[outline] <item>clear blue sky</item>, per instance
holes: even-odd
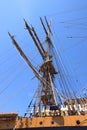
[[[8,31],[15,36],[15,38],[23,49],[26,54],[31,60],[33,59],[35,60],[31,62],[37,66],[40,62],[40,58],[32,40],[25,28],[23,20],[24,17],[28,23],[33,25],[35,28],[42,41],[44,41],[43,35],[44,33],[41,26],[39,18],[41,16],[42,18],[47,15],[47,18],[51,20],[51,24],[54,35],[54,41],[61,54],[67,69],[68,69],[70,65],[69,74],[77,83],[77,87],[76,91],[79,89],[86,87],[87,89],[87,59],[86,61],[87,53],[87,0],[33,0],[0,0],[0,112],[8,112],[12,111],[17,112],[21,115],[24,113],[30,100],[32,97],[39,82],[35,79],[31,80],[34,76],[34,75],[31,70],[24,61],[19,54],[13,45],[8,35]],[[74,38],[66,38],[69,37],[71,36]]]

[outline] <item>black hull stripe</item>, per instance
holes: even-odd
[[[14,129],[17,130],[87,130],[87,126],[76,126],[72,127],[74,126],[68,127],[70,126],[66,127],[67,126],[63,127],[48,127],[34,128],[26,128]],[[14,130],[12,129],[6,129],[9,130]]]

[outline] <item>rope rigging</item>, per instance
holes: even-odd
[[[58,106],[61,108],[60,106],[63,105],[67,104],[70,110],[70,106],[68,105],[72,105],[71,106],[74,111],[73,102],[74,102],[77,107],[78,105],[78,99],[76,93],[74,92],[73,85],[75,88],[75,84],[74,84],[72,79],[68,73],[67,68],[63,63],[62,57],[59,50],[58,51],[52,41],[50,36],[53,34],[49,24],[46,18],[47,17],[43,17],[45,18],[46,27],[45,24],[43,22],[42,18],[40,18],[41,23],[43,27],[46,37],[45,42],[47,46],[45,51],[44,45],[40,40],[33,26],[29,26],[27,22],[24,19],[25,25],[34,42],[42,58],[43,62],[42,66],[38,64],[40,63],[36,63],[35,62],[32,58],[28,57],[27,56],[23,51],[21,47],[19,46],[14,37],[9,33],[8,33],[13,43],[25,61],[32,70],[33,71],[35,76],[40,82],[39,81],[39,86],[30,103],[24,115],[24,117],[26,117],[28,113],[29,114],[32,107],[33,107],[33,114],[36,115],[38,110],[39,111],[40,115],[42,111],[46,112],[47,109],[48,111],[49,106]],[[80,38],[86,40],[87,36],[69,36],[66,38],[71,38],[69,39],[76,38]],[[0,93],[1,94],[5,91],[16,78],[15,76],[14,78]],[[61,23],[67,23],[73,25],[80,25],[83,23],[69,23],[65,21]],[[82,98],[81,104],[85,102]],[[85,18],[79,18],[76,20],[80,20]],[[35,63],[35,67],[32,63],[32,62]],[[73,22],[76,19],[72,19]],[[72,46],[67,49],[74,47]],[[19,74],[15,75],[18,76]],[[80,40],[79,44],[81,42]],[[36,100],[34,98],[35,96]],[[63,51],[64,53],[64,50]],[[16,69],[16,66],[15,67]],[[43,109],[42,108],[43,106]]]

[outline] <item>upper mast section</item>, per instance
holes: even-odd
[[[47,44],[46,53],[49,53],[50,49],[50,45],[52,45],[52,43],[50,37],[52,33],[50,27],[50,26],[46,18],[46,16],[44,17],[45,19],[45,21],[47,25],[48,29],[47,31],[46,28],[41,17],[40,16],[40,20],[46,35],[46,39],[45,40]]]
[[[43,59],[44,59],[45,55],[45,51],[39,38],[38,35],[37,35],[35,30],[33,26],[30,27],[28,24],[25,20],[24,18],[24,20],[26,28],[31,36],[37,48]]]

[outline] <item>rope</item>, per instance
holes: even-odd
[[[22,69],[21,67],[22,71],[21,69],[20,72],[18,72],[12,80],[8,83],[6,87],[5,87],[0,91],[0,95],[6,91],[10,86],[17,78],[18,76],[19,78],[19,74],[20,76],[23,71],[23,67]],[[9,74],[5,77],[4,78],[2,81],[5,79],[7,79],[8,81],[9,76],[7,76],[11,74]],[[16,71],[14,72],[17,72],[17,69],[15,69]],[[20,64],[16,65],[19,66],[19,65]],[[25,69],[25,68],[24,67],[24,69]],[[14,71],[14,70],[13,69],[13,71]]]
[[[6,102],[1,105],[0,104],[0,108],[2,108],[9,102],[22,90],[28,85],[30,84],[26,83],[25,84],[17,89],[17,91],[12,94],[6,101]]]
[[[58,16],[60,14],[65,14],[73,12],[75,12],[85,9],[87,9],[87,6],[85,6],[80,8],[76,9],[78,8],[74,9],[76,8],[70,10],[66,10],[65,12],[65,10],[60,12],[51,13],[49,14],[45,14],[45,16],[52,16],[50,17],[54,16]]]
[[[17,130],[16,129],[18,125],[21,120],[21,119],[20,117],[18,121],[20,121],[14,126],[13,130]]]

